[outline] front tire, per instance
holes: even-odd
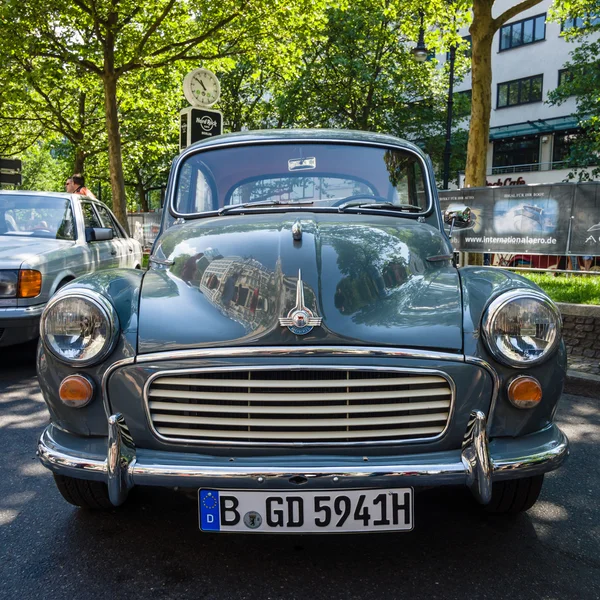
[[[64,499],[71,504],[86,509],[107,511],[117,508],[110,502],[107,485],[102,482],[93,481],[78,479],[67,476],[57,474],[53,474],[56,486]]]
[[[485,511],[495,514],[517,514],[529,510],[535,503],[538,499],[542,489],[544,474],[530,477],[493,483],[492,488],[492,498],[489,504],[485,506]]]

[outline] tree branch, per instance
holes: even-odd
[[[524,0],[516,5],[511,7],[497,17],[492,21],[495,32],[510,19],[515,16],[528,9],[540,3],[543,0]]]

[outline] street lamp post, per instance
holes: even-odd
[[[429,52],[425,45],[424,40],[423,15],[420,11],[420,23],[419,36],[418,41],[416,47],[411,50],[412,55],[417,62],[423,62],[427,59]]]
[[[452,120],[453,98],[454,68],[456,48],[454,44],[450,47],[449,54],[449,81],[447,107],[446,133],[445,142],[443,172],[443,189],[448,189],[449,183],[449,176],[451,152],[451,138]]]

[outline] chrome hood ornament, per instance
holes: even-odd
[[[297,335],[306,335],[315,327],[321,326],[322,318],[314,316],[312,312],[305,306],[303,283],[301,277],[301,271],[299,270],[296,294],[296,304],[289,312],[287,316],[279,318],[280,325],[289,329],[293,333]]]

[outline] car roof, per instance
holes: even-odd
[[[338,129],[301,129],[278,129],[256,130],[230,133],[212,137],[195,143],[183,150],[182,154],[200,149],[207,149],[213,146],[218,146],[226,144],[259,142],[298,141],[349,142],[357,143],[390,145],[411,150],[423,156],[423,151],[416,145],[406,140],[391,135],[365,131]]]
[[[85,196],[81,194],[75,194],[64,192],[38,191],[32,190],[0,190],[0,195],[16,195],[43,196],[68,199],[84,199],[93,201],[97,201],[102,203],[102,201],[89,197]]]

